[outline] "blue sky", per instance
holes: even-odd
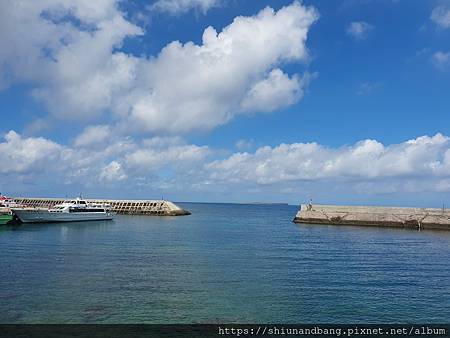
[[[363,1],[279,1],[195,0],[127,1],[107,0],[93,4],[82,1],[47,0],[40,3],[25,2],[20,9],[13,0],[0,3],[0,111],[0,160],[4,163],[0,179],[0,191],[13,195],[56,196],[84,194],[96,197],[136,198],[157,198],[162,195],[172,200],[233,202],[278,201],[297,203],[311,198],[326,203],[381,204],[440,206],[450,197],[449,83],[450,77],[450,1],[367,0]]]

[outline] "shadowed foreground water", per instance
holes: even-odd
[[[228,322],[339,323],[362,322],[378,323],[411,322],[446,323],[450,317],[450,233],[376,228],[299,225],[291,223],[298,207],[281,205],[251,205],[179,203],[192,212],[192,216],[174,217],[119,216],[112,222],[93,222],[27,225],[0,228],[0,323],[219,323]]]

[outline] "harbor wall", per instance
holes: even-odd
[[[189,211],[183,209],[172,202],[164,200],[120,200],[98,199],[85,199],[86,201],[94,203],[109,204],[114,212],[119,214],[140,215],[171,216],[191,215]],[[51,198],[35,198],[19,197],[14,199],[17,203],[32,207],[43,208],[53,207],[54,205],[63,203],[63,201],[71,199]]]
[[[297,223],[340,225],[377,226],[386,227],[421,229],[450,230],[450,211],[443,209],[421,208],[380,207],[358,206],[311,205],[302,205],[293,221]]]

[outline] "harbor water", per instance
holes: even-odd
[[[299,207],[284,205],[263,205],[178,203],[193,214],[189,216],[176,217],[132,216],[120,215],[113,221],[21,225],[0,227],[0,323],[276,323],[445,323],[450,317],[450,232],[297,224],[291,222]]]

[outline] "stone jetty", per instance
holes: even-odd
[[[140,215],[171,216],[175,216],[190,215],[190,212],[181,208],[172,202],[164,200],[120,200],[98,199],[84,199],[88,202],[105,204],[109,204],[114,212],[119,214]],[[48,208],[61,203],[65,200],[69,200],[70,199],[52,198],[35,198],[19,197],[13,199],[19,204],[31,207],[44,208]]]
[[[368,206],[349,206],[317,205],[306,204],[301,207],[293,221],[297,223],[322,224],[335,225],[347,225],[370,226],[421,229],[450,230],[450,211],[443,208],[439,209],[425,208],[376,207]]]

